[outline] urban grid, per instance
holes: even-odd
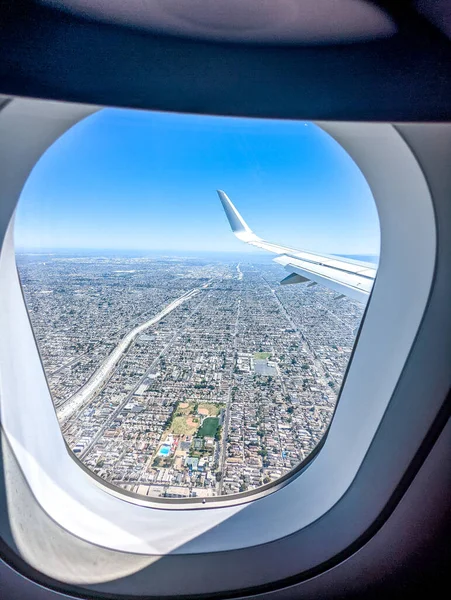
[[[230,258],[181,256],[86,256],[55,254],[18,254],[17,261],[24,293],[60,425],[69,448],[88,469],[115,486],[148,497],[207,497],[240,493],[276,481],[308,457],[322,438],[332,418],[340,388],[363,314],[363,305],[313,283],[280,286],[280,282],[288,273],[265,257],[258,262],[250,255]]]

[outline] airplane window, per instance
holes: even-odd
[[[314,123],[232,118],[104,109],[78,123],[49,148],[34,168],[24,188],[16,215],[15,238],[17,264],[26,303],[60,425],[71,452],[91,471],[114,486],[142,496],[179,498],[224,496],[254,490],[283,478],[310,456],[330,424],[376,272],[379,247],[379,224],[371,192],[360,170],[338,143]]]

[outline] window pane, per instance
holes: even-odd
[[[92,472],[118,487],[149,497],[211,497],[248,491],[280,479],[310,455],[329,425],[365,308],[363,304],[312,282],[280,286],[288,271],[273,261],[274,255],[241,243],[232,234],[215,191],[225,189],[257,234],[281,245],[378,263],[379,231],[377,215],[369,187],[354,162],[332,138],[312,123],[194,116],[105,109],[77,124],[53,145],[36,165],[23,191],[16,220],[17,263],[27,305],[61,428],[70,449]]]

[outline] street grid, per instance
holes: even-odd
[[[16,257],[26,300],[52,396],[68,446],[89,469],[114,485],[142,495],[179,497],[227,495],[255,489],[288,473],[310,454],[324,434],[332,418],[339,391],[363,315],[364,306],[315,284],[278,285],[287,274],[282,267],[269,261],[256,263],[251,255],[239,260],[184,257],[115,257],[40,255],[23,254]],[[172,426],[176,417],[178,428]]]

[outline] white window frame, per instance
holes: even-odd
[[[269,493],[256,493],[240,499],[218,499],[212,504],[164,505],[115,493],[85,472],[69,454],[60,430],[24,301],[16,267],[13,237],[14,210],[27,177],[43,152],[71,126],[97,109],[93,107],[13,98],[0,112],[0,243],[0,401],[2,428],[34,497],[45,512],[66,531],[90,543],[121,552],[163,556],[206,554],[258,547],[285,538],[307,528],[330,511],[349,490],[365,458],[398,383],[425,311],[434,277],[436,254],[436,223],[428,185],[415,157],[395,126],[387,124],[345,123],[317,123],[336,139],[355,161],[368,181],[377,205],[381,229],[381,251],[378,275],[330,430],[321,450],[307,468]]]

